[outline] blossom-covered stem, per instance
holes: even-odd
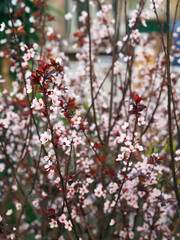
[[[118,112],[118,114],[114,119],[113,124],[111,126],[111,130],[112,130],[120,116],[120,112],[123,105],[124,99],[125,99],[128,88],[130,81],[129,83],[130,79],[129,77],[126,84],[125,82],[124,85],[123,95],[119,104],[117,112]]]
[[[105,21],[104,21],[107,29],[109,40],[112,46],[114,46],[114,43],[111,37],[107,23],[106,19]],[[100,0],[97,0],[99,6],[102,12],[102,3],[101,5]]]
[[[127,93],[128,87],[131,89],[130,85],[131,83],[131,77],[129,76],[127,80],[128,81],[124,83],[124,85],[123,94],[117,110],[117,115],[114,119],[113,123],[112,123],[110,131],[113,129],[116,123],[120,116],[120,112],[123,105],[123,103]],[[144,7],[145,1],[143,0],[141,0],[139,4],[140,7],[139,8],[137,18],[135,23],[131,30],[135,29],[139,20],[138,17],[139,19],[140,14],[141,14]],[[131,74],[132,66],[132,64],[131,65],[129,69],[130,74]],[[130,37],[131,31],[130,32],[128,35],[127,40],[128,41]],[[125,45],[123,45],[123,48],[122,46],[121,50],[124,49]],[[132,63],[134,62],[131,61],[131,63]]]
[[[132,152],[131,152],[127,161],[126,169],[124,175],[124,177],[120,186],[117,194],[117,198],[115,204],[111,213],[110,212],[110,216],[106,227],[104,230],[103,237],[102,235],[102,240],[105,239],[106,235],[109,231],[110,225],[111,220],[112,220],[116,210],[121,193],[123,186],[126,180],[127,175],[130,161],[133,154]],[[134,127],[132,141],[132,146],[134,142],[134,134],[136,131],[138,119],[137,113],[136,116]]]
[[[117,31],[118,27],[117,29],[118,21],[118,2],[120,2],[116,0],[115,3],[115,9],[116,7],[115,16],[115,27],[114,40],[114,44],[112,60],[112,65],[111,82],[111,86],[110,97],[109,114],[109,118],[108,133],[107,144],[108,144],[111,131],[111,123],[112,119],[113,105],[114,89],[114,64],[116,59],[117,47],[116,45],[118,32]]]
[[[65,167],[65,176],[68,176],[69,172],[69,168],[71,160],[72,153],[73,149],[73,139],[71,142],[70,148],[70,152],[69,156],[68,161]],[[65,190],[66,192],[68,178],[66,180],[65,186]]]
[[[22,195],[24,199],[26,199],[26,195],[24,190],[23,187],[18,179],[16,174],[16,170],[14,168],[13,163],[12,163],[10,158],[8,154],[7,155],[5,148],[4,150],[1,143],[0,150],[4,155],[6,158],[6,160],[12,171],[14,177],[16,181]],[[37,216],[35,209],[33,207],[34,212],[38,219],[38,214]]]
[[[105,169],[110,175],[109,169],[108,169],[100,158],[97,151],[96,150],[90,143],[88,140],[88,143],[90,147],[94,152],[97,158],[101,164],[103,169]],[[88,139],[88,137],[84,131],[83,132],[84,136]]]
[[[41,146],[38,160],[36,167],[36,169],[34,177],[32,184],[31,189],[30,188],[26,196],[23,204],[22,209],[17,221],[16,230],[17,228],[16,232],[17,236],[18,236],[20,224],[23,213],[24,213],[27,202],[28,199],[30,195],[31,195],[34,188],[38,172],[39,168],[40,161],[42,152],[42,144]]]
[[[166,76],[166,71],[165,71],[161,85],[161,87],[159,93],[159,94],[156,105],[153,111],[150,119],[147,125],[141,134],[141,136],[143,136],[149,128],[151,124],[157,109],[159,105],[160,100],[163,89],[164,83]]]
[[[95,102],[95,100],[99,94],[101,89],[105,82],[107,80],[110,73],[112,71],[113,65],[111,65],[109,69],[101,83],[93,99],[94,99]],[[128,41],[130,36],[131,30],[130,33],[129,33],[126,41],[124,42],[122,47],[118,53],[122,52]],[[90,106],[91,107],[89,107],[83,120],[85,120],[87,117],[92,107],[92,102]],[[117,61],[118,55],[117,53],[116,59]],[[123,92],[124,94],[124,91]]]
[[[179,211],[180,209],[180,199],[178,191],[176,175],[175,168],[175,163],[173,145],[173,139],[172,124],[171,105],[171,98],[172,88],[171,84],[170,67],[170,25],[170,16],[169,18],[170,10],[170,1],[168,0],[166,0],[166,12],[167,30],[167,44],[166,61],[167,79],[168,100],[168,129],[169,139],[169,143],[171,158],[171,168],[173,176],[174,188],[175,193],[178,205]]]
[[[96,112],[95,107],[95,102],[93,94],[93,74],[92,57],[92,52],[91,37],[90,20],[90,13],[89,4],[89,0],[87,0],[87,5],[88,21],[87,19],[88,23],[87,26],[89,42],[89,69],[90,83],[91,93],[91,97],[93,112],[93,116],[94,122],[96,126],[96,130],[98,135],[98,138],[102,145],[103,145],[103,142],[101,138],[99,128],[97,122]]]
[[[7,155],[5,148],[4,150],[1,142],[0,147],[0,149],[2,153],[3,153],[6,158],[6,159],[12,170],[13,175],[16,181],[21,192],[24,197],[25,195],[24,191],[16,175],[16,172],[12,163],[8,155],[8,153]]]
[[[22,61],[20,57],[19,57],[19,61],[21,72],[23,77],[23,81],[25,86],[26,92],[25,90],[26,94],[26,97],[31,116],[33,120],[34,125],[36,129],[37,134],[39,138],[40,141],[40,136],[39,129],[34,116],[33,111],[31,107],[31,102],[29,96],[27,92],[27,88],[25,75],[24,70],[22,65]],[[5,0],[6,5],[8,9],[8,15],[10,19],[12,25],[13,31],[13,35],[15,42],[15,43],[17,47],[19,56],[21,56],[22,54],[21,55],[21,50],[19,44],[18,45],[18,40],[17,36],[15,32],[15,28],[13,20],[11,16],[10,9],[10,7],[7,1],[8,0]],[[46,154],[46,151],[43,145],[43,149]]]
[[[58,173],[61,181],[62,192],[63,194],[63,198],[67,208],[69,217],[72,224],[73,228],[76,238],[76,239],[80,239],[79,238],[76,227],[72,218],[70,208],[67,199],[66,194],[66,190],[65,188],[63,176],[62,176],[60,168],[60,164],[59,162],[57,148],[56,148],[54,140],[53,127],[50,120],[49,113],[48,105],[48,101],[45,90],[44,81],[43,82],[43,94],[45,102],[46,115],[48,124],[50,129],[52,142],[54,151],[55,153],[56,160]]]
[[[137,27],[138,19],[143,9],[145,1],[143,0],[141,0],[140,3],[141,3],[140,6],[141,6],[138,13],[136,21],[134,25],[130,30],[127,36],[127,39],[124,41],[122,46],[120,50],[119,50],[115,60],[119,57],[118,54],[122,52],[127,44],[128,44],[129,38],[130,40],[130,36],[132,32],[132,30],[133,30]],[[109,68],[109,69],[101,83],[93,99],[93,101],[95,101],[100,92],[101,89],[105,82],[108,78],[109,75],[112,71],[113,66],[112,64]],[[119,113],[125,96],[126,95],[126,91],[124,92],[123,90],[123,96],[121,102],[120,100],[120,105],[118,109],[118,111]],[[87,117],[90,111],[93,106],[93,103],[91,103],[91,104],[87,111],[83,120],[84,121]],[[115,119],[112,125],[111,129],[113,128],[117,120],[117,119]],[[128,88],[128,84],[127,83],[126,88]],[[116,117],[118,118],[120,116]]]
[[[28,145],[26,143],[28,138],[29,140],[30,138],[30,136],[28,136],[33,134],[30,132],[30,128],[32,119],[31,116],[29,122],[27,129],[28,127],[25,139],[25,141],[21,154],[19,158],[20,159],[15,169],[15,176],[13,176],[13,177],[7,191],[6,195],[3,200],[3,201],[0,206],[1,209],[5,209],[5,206],[8,200],[9,195],[11,192],[12,184],[13,186],[15,179],[16,174],[17,176],[17,172],[22,163],[26,157],[28,153]]]

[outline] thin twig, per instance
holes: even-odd
[[[42,151],[42,144],[41,146],[38,160],[36,167],[36,170],[33,181],[31,188],[28,192],[25,198],[22,208],[21,212],[17,221],[16,229],[16,233],[18,236],[19,228],[20,224],[23,213],[24,213],[27,202],[28,199],[30,195],[31,195],[34,188],[38,172],[40,162]]]
[[[90,20],[90,13],[89,4],[89,0],[87,0],[87,11],[88,15],[87,22],[88,33],[89,43],[89,69],[90,81],[91,93],[91,97],[93,113],[94,122],[96,127],[97,135],[98,133],[98,138],[102,145],[103,145],[103,142],[101,138],[99,128],[97,124],[97,120],[95,106],[95,102],[93,94],[93,74],[92,57],[92,50],[91,37]]]

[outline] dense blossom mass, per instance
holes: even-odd
[[[9,89],[2,88],[0,94],[0,239],[53,239],[63,240],[70,239],[117,239],[124,240],[131,239],[148,240],[163,239],[179,239],[180,235],[179,229],[180,193],[179,185],[180,139],[180,104],[179,71],[171,67],[173,60],[180,57],[180,51],[172,40],[180,37],[180,29],[171,30],[167,23],[167,42],[164,36],[158,10],[163,11],[163,0],[139,0],[131,18],[127,19],[125,1],[115,1],[115,6],[107,3],[103,0],[74,1],[71,11],[64,14],[67,25],[72,21],[77,10],[79,27],[70,40],[66,41],[52,28],[54,17],[50,7],[50,1],[44,0],[33,1],[3,0],[6,18],[0,25],[0,58],[10,66],[12,85]],[[157,20],[160,31],[159,35],[154,33],[143,34],[140,28],[147,28],[150,17],[149,8]],[[67,53],[62,51],[72,45],[76,53],[76,65],[74,69]],[[127,21],[123,27],[121,16],[124,16]],[[78,7],[83,4],[84,10],[79,12]],[[0,84],[5,82],[2,72]],[[168,22],[168,0],[166,10]],[[104,62],[107,56],[110,62]]]

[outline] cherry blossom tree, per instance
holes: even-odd
[[[77,7],[76,3],[85,4],[86,8],[78,17],[79,28],[74,34],[73,46],[76,51],[76,70],[72,69],[70,60],[63,48],[68,43],[52,28],[54,17],[50,14],[48,0],[27,1],[3,0],[8,21],[0,24],[1,58],[9,59],[12,78],[11,90],[1,89],[0,94],[0,177],[0,239],[61,239],[118,239],[122,240],[129,239],[176,239],[180,238],[179,225],[180,197],[179,193],[180,131],[179,127],[180,109],[179,72],[171,67],[174,57],[180,57],[179,49],[174,45],[173,38],[179,36],[180,31],[174,31],[179,4],[178,0],[171,29],[170,26],[170,1],[166,0],[166,36],[164,36],[162,23],[158,10],[162,8],[163,0],[139,1],[133,13],[133,17],[128,19],[127,12],[127,1],[115,1],[115,8],[113,16],[113,6],[102,0],[93,0],[75,1],[71,12],[65,14],[66,21],[71,21],[73,14]],[[151,8],[159,26],[159,52],[155,51],[157,43],[152,33],[144,34],[139,30],[142,25],[146,29],[150,15],[147,7]],[[111,61],[108,67],[101,67],[104,63],[101,55],[102,51],[108,55]],[[126,20],[124,33],[122,33],[122,11]],[[91,11],[96,5],[99,9],[94,18]],[[29,18],[30,27],[24,19]]]

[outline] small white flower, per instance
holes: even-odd
[[[146,123],[144,119],[144,117],[139,117],[138,120],[138,126],[145,125]]]
[[[0,26],[0,32],[3,32],[4,31],[6,27],[4,22],[2,22]]]
[[[130,145],[128,151],[131,152],[135,152],[134,146],[132,145]]]
[[[117,157],[116,161],[120,161],[124,159],[124,151],[122,154],[118,154],[118,159]]]
[[[61,223],[65,223],[66,221],[66,215],[64,214],[62,214],[58,219]]]
[[[17,210],[20,210],[22,208],[22,204],[20,203],[16,203],[15,206]]]
[[[60,64],[61,66],[62,62],[62,58],[59,57],[55,59],[55,62]]]
[[[17,0],[12,0],[12,5],[16,5],[17,4]]]
[[[69,221],[65,221],[65,228],[69,231],[73,230],[72,229],[72,224],[70,220]]]
[[[131,141],[127,141],[124,143],[126,146],[130,146],[131,145]]]
[[[129,123],[128,122],[124,122],[124,124],[120,127],[124,130],[127,130],[129,127]]]
[[[45,131],[42,135],[41,133],[41,137],[40,140],[42,144],[44,144],[49,141],[51,140],[51,135],[47,133],[49,132]]]
[[[37,199],[35,199],[32,203],[35,208],[39,208],[39,200]]]
[[[117,44],[118,47],[121,48],[122,48],[123,44],[122,41],[118,41]]]
[[[102,5],[102,10],[105,14],[106,13],[110,10],[112,9],[112,5],[110,4],[108,4],[104,5],[106,4]]]
[[[9,209],[6,213],[7,216],[9,216],[13,214],[13,210],[11,209]]]
[[[0,172],[3,172],[5,168],[5,164],[4,163],[0,163]]]
[[[54,31],[52,27],[48,26],[47,29],[47,36],[48,36],[52,35]]]
[[[99,197],[103,196],[102,184],[101,186],[100,183],[94,191],[96,197]]]
[[[136,19],[134,17],[130,19],[129,20],[128,26],[131,28],[133,27],[136,21]]]
[[[179,33],[180,33],[180,27],[177,27],[176,31]]]
[[[139,151],[143,151],[143,147],[141,146],[137,143],[135,146],[136,150]]]
[[[66,13],[68,14],[64,14],[66,15],[64,16],[67,21],[72,19],[72,14],[70,13]]]
[[[116,74],[120,73],[121,67],[122,67],[122,63],[120,61],[116,61],[114,64],[114,74]]]
[[[118,184],[114,182],[111,182],[109,185],[110,189],[109,190],[110,194],[116,193],[116,192],[118,189]]]
[[[48,160],[48,161],[44,167],[47,171],[51,168],[52,164],[50,160]]]
[[[35,22],[35,18],[36,17],[32,16],[29,18],[29,22],[34,23]]]
[[[117,143],[122,143],[126,138],[126,134],[122,134],[118,137],[117,138]]]
[[[27,50],[27,54],[28,53],[30,58],[33,58],[35,56],[35,52],[33,48],[31,48]]]
[[[17,185],[13,185],[12,188],[13,191],[17,191],[18,190]]]
[[[14,240],[15,236],[13,233],[9,235],[8,238],[12,240]]]
[[[112,50],[111,47],[107,47],[109,48],[106,48],[106,53],[109,54],[110,54]]]
[[[177,155],[180,155],[180,149],[179,149],[175,151],[176,156]]]
[[[23,57],[23,59],[26,63],[30,58],[30,57],[28,53],[25,53]]]
[[[110,224],[110,226],[113,226],[115,224],[115,220],[113,219],[111,219]]]
[[[64,146],[70,146],[71,142],[70,140],[69,140],[65,137],[61,139],[61,144]]]
[[[58,224],[56,220],[52,219],[51,218],[51,222],[48,224],[50,224],[50,228],[54,228],[58,227]]]
[[[32,102],[31,108],[33,108],[37,110],[42,110],[44,107],[44,102],[41,97],[38,101],[36,97],[35,97]]]
[[[27,5],[25,8],[25,12],[28,13],[30,13],[30,9]]]

